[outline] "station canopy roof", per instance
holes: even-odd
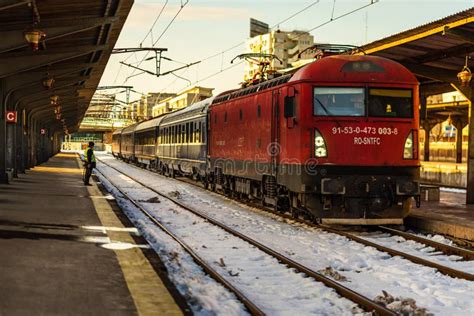
[[[70,132],[76,131],[99,82],[111,53],[133,4],[133,0],[96,0],[92,1],[74,0],[0,0],[0,74],[0,94],[4,98],[3,102],[8,109],[24,110],[28,117],[27,122],[35,121],[54,132],[63,130],[65,124]],[[38,50],[34,51],[25,38],[25,33],[30,31],[40,31],[45,35],[39,43]],[[50,99],[53,94],[58,96],[58,103],[61,107],[61,119],[56,118]],[[52,78],[55,80],[49,91],[43,84],[44,78]]]
[[[415,73],[421,84],[420,88],[421,94],[426,96],[453,91],[454,87],[450,84],[459,85],[457,75],[464,67],[467,56],[471,58],[467,61],[469,66],[474,66],[474,7],[450,16],[415,28],[365,45],[360,48],[364,53],[388,58],[399,62]],[[461,92],[470,94],[467,88],[457,87]]]

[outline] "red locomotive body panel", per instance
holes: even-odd
[[[413,104],[418,105],[418,83],[413,75],[401,65],[386,59],[369,57],[386,70],[382,72],[342,73],[341,68],[349,61],[364,61],[368,57],[348,56],[332,56],[313,63],[298,71],[288,83],[212,106],[211,110],[209,151],[212,158],[246,161],[270,162],[269,148],[271,141],[278,141],[280,153],[278,159],[278,163],[303,164],[310,159],[317,159],[318,164],[331,164],[351,166],[419,166],[418,159],[403,159],[403,149],[406,138],[412,130],[418,131],[419,127],[418,111],[413,111],[412,118],[325,116],[313,116],[313,87],[334,87],[387,88],[410,89],[413,93]],[[297,95],[296,118],[285,119],[283,110],[284,99],[290,86],[295,88]],[[320,158],[314,156],[314,128],[317,128],[327,142],[328,157]],[[279,127],[271,126],[275,115],[275,106],[279,107],[278,120],[274,121]],[[272,128],[279,134],[272,138]],[[257,114],[260,105],[260,118]],[[416,146],[417,140],[412,141]]]
[[[304,67],[291,76],[283,77],[262,83],[252,88],[247,88],[218,96],[210,107],[209,120],[209,154],[211,179],[223,189],[252,195],[284,210],[308,210],[317,218],[325,219],[327,223],[345,223],[349,217],[356,224],[379,223],[401,223],[401,219],[409,212],[411,197],[419,197],[419,185],[416,181],[419,173],[418,146],[419,117],[417,109],[418,103],[418,83],[414,75],[401,65],[393,61],[379,57],[339,55],[323,58]]]

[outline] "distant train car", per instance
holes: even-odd
[[[302,213],[324,223],[333,224],[401,224],[410,209],[412,196],[419,201],[418,116],[418,83],[414,75],[401,65],[393,61],[379,57],[340,55],[323,58],[305,66],[292,75],[284,76],[236,91],[217,96],[210,107],[209,171],[213,186],[226,192],[234,192],[258,199],[282,212]]]
[[[129,126],[123,129],[121,135],[120,150],[121,158],[129,162],[135,162],[135,156],[134,135],[135,129],[138,125],[138,123]]]
[[[122,158],[121,155],[121,147],[120,149],[121,143],[121,139],[122,129],[120,129],[114,131],[112,137],[112,153],[114,157],[118,158]]]
[[[208,108],[212,101],[212,98],[199,102],[181,110],[165,115],[160,123],[156,155],[160,162],[160,172],[173,176],[176,174],[189,175],[199,178],[205,176],[206,172],[207,144],[207,116]]]
[[[157,141],[159,133],[159,125],[163,118],[164,117],[158,117],[153,119],[139,123],[136,127],[134,131],[134,155],[136,163],[144,167],[152,169],[156,169],[158,166],[158,158],[156,155]]]

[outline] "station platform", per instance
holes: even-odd
[[[60,153],[47,162],[22,174],[9,185],[0,185],[0,315],[181,315],[190,313],[185,301],[167,278],[166,269],[154,251],[149,249],[145,241],[119,209],[113,198],[107,196],[96,183],[87,187],[82,184],[82,171],[76,154]]]
[[[466,205],[466,194],[459,192],[446,192],[441,189],[440,196],[440,201],[436,201],[422,202],[420,209],[413,208],[411,213],[405,220],[405,225],[429,232],[450,236],[456,238],[474,242],[474,205]]]
[[[424,183],[428,183],[436,185],[442,185],[454,187],[465,188],[467,184],[467,163],[442,162],[423,161],[421,162],[420,175],[421,181]]]

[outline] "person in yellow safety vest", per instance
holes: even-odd
[[[91,185],[89,182],[90,178],[92,174],[92,170],[96,167],[96,161],[94,153],[94,142],[89,142],[88,148],[85,149],[84,154],[84,166],[86,170],[85,169],[84,181],[84,185],[90,186]]]

